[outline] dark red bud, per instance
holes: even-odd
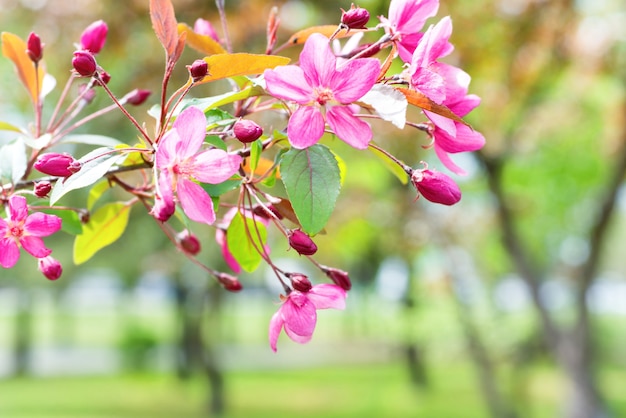
[[[452,205],[461,200],[461,192],[458,186],[453,179],[443,173],[426,169],[422,170],[414,170],[411,175],[412,182],[422,196],[432,202],[447,205]]]
[[[59,261],[50,256],[46,256],[38,259],[38,266],[39,270],[43,273],[46,278],[53,281],[58,279],[62,274],[62,266]]]
[[[360,7],[356,7],[353,3],[348,11],[342,11],[341,23],[349,29],[365,29],[370,17],[368,10]]]
[[[198,82],[202,80],[208,73],[208,64],[205,60],[198,59],[193,62],[192,65],[188,66],[187,67],[192,78],[193,82]]]
[[[91,52],[85,51],[76,51],[72,60],[72,65],[75,71],[80,75],[85,77],[89,77],[93,76],[96,72],[97,68],[97,64],[95,58]]]
[[[317,246],[309,236],[305,233],[300,230],[293,230],[289,235],[289,242],[290,246],[294,249],[301,255],[305,255],[309,256],[315,254],[317,250]]]
[[[238,292],[243,288],[240,282],[237,277],[221,272],[215,275],[215,276],[219,283],[227,290],[233,292]]]
[[[97,54],[103,47],[105,43],[108,31],[108,27],[106,23],[102,20],[98,20],[89,25],[83,32],[80,39],[81,48],[87,51],[89,51],[93,54]]]
[[[26,52],[29,57],[34,63],[38,63],[42,59],[43,55],[43,45],[39,36],[32,31],[27,38],[27,48]]]
[[[134,89],[126,95],[126,103],[137,106],[143,104],[151,94],[151,91],[147,90],[139,89]]]
[[[249,120],[244,119],[240,119],[233,125],[233,133],[236,138],[240,141],[244,143],[249,143],[253,142],[259,138],[263,134],[263,130],[256,122]]]
[[[327,276],[337,285],[348,292],[352,286],[348,273],[342,270],[334,268],[328,267],[324,267],[323,271],[324,271]]]
[[[35,183],[34,188],[34,192],[37,197],[43,198],[47,196],[51,190],[52,188],[52,184],[48,181],[40,181]]]
[[[108,85],[108,84],[111,79],[111,77],[109,73],[105,71],[103,71],[99,74],[100,78],[99,76],[100,79],[97,84],[103,83]]]
[[[177,239],[181,249],[185,252],[191,255],[197,255],[201,249],[201,245],[197,237],[193,234],[188,231],[189,230],[185,230],[178,234]]]
[[[305,293],[311,291],[312,285],[307,276],[299,273],[289,274],[288,276],[291,281],[293,288],[298,291]]]
[[[61,177],[67,177],[77,171],[73,171],[78,163],[78,169],[80,169],[80,162],[76,160],[69,154],[49,153],[39,156],[33,167],[44,174]]]

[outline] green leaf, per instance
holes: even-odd
[[[206,192],[212,197],[217,197],[232,190],[237,189],[241,185],[242,181],[241,179],[231,179],[223,182],[219,184],[214,184],[202,183],[201,185]]]
[[[257,169],[259,162],[263,149],[262,140],[258,139],[249,145],[251,146],[250,152],[250,156],[249,160],[250,166],[250,171],[254,172]]]
[[[82,234],[77,236],[74,245],[73,253],[74,263],[78,265],[90,259],[96,252],[120,238],[127,226],[131,205],[121,202],[107,203],[101,207],[91,215],[89,222],[84,225]]]
[[[391,159],[384,153],[372,147],[368,147],[368,150],[374,154],[383,164],[391,173],[393,173],[405,186],[408,182],[408,174],[404,170],[404,169]]]
[[[320,143],[302,150],[292,149],[283,155],[280,166],[281,175],[287,194],[303,230],[309,234],[314,235],[323,229],[333,211],[340,191],[341,183],[340,169],[337,160],[332,152]]]
[[[228,247],[232,255],[235,259],[245,271],[250,272],[254,271],[259,265],[263,259],[260,252],[264,252],[264,248],[267,238],[267,231],[264,224],[242,215],[241,213],[237,213],[232,220],[229,226],[226,234]]]
[[[0,130],[12,131],[17,132],[22,132],[22,130],[18,127],[6,122],[0,121]]]
[[[202,108],[205,112],[210,109],[216,108],[240,100],[246,99],[264,94],[263,88],[259,86],[250,86],[238,91],[225,93],[220,95],[204,98],[190,100],[190,103],[195,106]]]
[[[105,179],[104,179],[93,186],[89,192],[87,203],[87,210],[91,211],[96,203],[100,198],[111,186],[109,182]]]
[[[43,209],[40,211],[49,214],[55,215],[62,219],[62,231],[72,235],[78,235],[82,233],[83,227],[79,216],[77,212],[73,210],[59,209]]]

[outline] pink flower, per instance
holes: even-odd
[[[461,197],[461,192],[454,180],[445,174],[427,169],[412,171],[411,180],[418,191],[423,197],[432,202],[447,205],[452,205],[460,201]]]
[[[46,278],[53,281],[58,279],[62,274],[63,269],[61,263],[57,260],[50,256],[46,256],[38,259],[38,268]]]
[[[294,148],[303,149],[315,144],[323,135],[326,122],[338,137],[353,147],[359,149],[366,149],[372,137],[372,132],[369,124],[356,117],[348,105],[359,99],[369,91],[376,82],[380,71],[380,62],[373,58],[361,58],[337,64],[337,59],[330,49],[328,38],[320,34],[313,34],[307,40],[300,55],[300,66],[292,65],[278,67],[273,70],[265,70],[265,78],[268,92],[275,97],[295,102],[300,105],[291,116],[288,123],[288,134],[290,143]]]
[[[37,258],[42,258],[48,256],[52,251],[45,247],[42,237],[50,235],[58,231],[61,227],[61,220],[58,216],[41,213],[34,213],[29,216],[26,197],[14,195],[10,197],[8,204],[8,211],[9,219],[0,219],[0,265],[5,268],[11,268],[16,264],[20,256],[20,247],[23,247],[28,253]]]
[[[462,175],[466,174],[464,170],[454,163],[448,153],[470,152],[481,149],[485,143],[484,136],[467,125],[428,111],[423,111],[434,125],[433,134],[435,152],[441,161],[448,169],[457,174]],[[468,74],[456,67],[448,66],[442,73],[446,81],[446,98],[443,104],[459,117],[463,117],[480,104],[480,97],[467,94],[470,78]]]
[[[85,29],[81,35],[80,42],[81,48],[84,50],[89,51],[93,54],[97,54],[103,47],[106,41],[108,30],[107,24],[103,20],[99,20],[92,23]]]
[[[423,35],[420,31],[428,18],[436,15],[439,5],[439,0],[392,0],[390,4],[388,18],[380,17],[383,23],[387,32],[396,39],[396,43],[399,55],[402,60],[407,63],[411,62],[412,55],[418,43]]]
[[[279,310],[272,316],[269,327],[269,339],[271,348],[275,353],[277,350],[277,341],[281,331],[284,328],[286,334],[294,341],[303,344],[308,342],[311,338],[315,328],[317,320],[317,315],[316,310],[321,309],[333,308],[343,310],[345,306],[346,291],[337,285],[331,284],[320,284],[312,287],[310,291],[304,292],[293,290],[285,297],[280,297],[285,301]]]
[[[160,171],[157,194],[160,208],[173,208],[175,193],[185,214],[194,221],[212,224],[215,220],[215,213],[211,198],[203,188],[193,180],[205,183],[218,184],[224,182],[237,172],[243,159],[239,155],[231,154],[219,149],[210,149],[200,152],[206,133],[206,120],[203,112],[195,107],[189,107],[180,113],[173,125],[172,129],[165,134],[159,143],[156,153],[156,166]],[[170,210],[164,210],[165,214],[170,213]]]

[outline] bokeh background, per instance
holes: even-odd
[[[625,257],[626,204],[622,184],[626,163],[626,4],[621,0],[443,0],[437,18],[452,15],[456,50],[447,60],[472,75],[470,91],[482,97],[482,104],[466,119],[488,139],[484,151],[455,159],[470,175],[458,179],[465,195],[457,206],[441,208],[419,199],[373,158],[341,148],[348,167],[345,185],[326,234],[316,237],[319,262],[349,271],[354,284],[346,312],[322,311],[312,343],[300,346],[281,336],[277,355],[267,344],[267,323],[278,305],[278,290],[264,269],[241,277],[245,291],[230,295],[174,250],[151,219],[134,210],[131,224],[121,240],[82,266],[71,265],[71,237],[63,234],[46,240],[64,266],[63,278],[48,283],[25,256],[13,270],[0,270],[0,417],[7,418],[334,417],[626,417],[626,266]],[[105,19],[110,29],[106,47],[97,60],[112,76],[109,87],[120,96],[136,87],[157,90],[163,73],[163,51],[151,31],[147,0],[0,0],[0,29],[25,37],[34,30],[44,39],[46,65],[59,84],[50,101],[59,96],[79,34],[92,20]],[[348,1],[226,1],[230,33],[235,51],[263,52],[265,44],[265,25],[271,6],[278,6],[282,24],[279,43],[304,26],[339,22],[340,8],[349,9]],[[423,133],[379,123],[376,140],[411,165],[424,159],[439,167]],[[11,62],[0,58],[0,120],[26,126],[33,115],[24,90],[16,81]],[[178,21],[192,25],[198,16],[212,21],[223,36],[213,1],[173,0]],[[118,114],[110,114],[90,124],[90,131],[120,138],[134,138],[132,126]],[[278,263],[323,279],[278,241],[272,253]],[[203,261],[224,268],[211,228],[197,229],[203,244]],[[173,86],[185,82],[185,64],[200,56],[188,49],[175,72]],[[387,14],[388,2],[361,0],[373,17]],[[225,86],[218,83],[192,92],[199,97],[221,92]],[[146,113],[157,95],[134,112],[139,121],[151,122]],[[103,95],[92,104],[95,109],[109,104]]]

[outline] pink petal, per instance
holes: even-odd
[[[270,321],[269,328],[269,340],[271,349],[275,352],[277,351],[277,341],[279,337],[281,331],[283,327],[284,321],[280,309],[272,317]]]
[[[455,121],[446,117],[428,111],[424,111],[424,114],[432,121],[435,126],[435,132],[442,131],[446,134],[454,137],[456,134],[456,126],[457,126]]]
[[[334,284],[323,283],[315,286],[306,294],[308,298],[314,305],[316,309],[325,309],[332,308],[341,310],[345,309],[346,290]]]
[[[173,165],[177,160],[177,146],[181,141],[177,130],[172,129],[166,132],[159,142],[156,154],[156,167],[162,170]]]
[[[444,134],[446,133],[435,131],[435,144],[443,150],[449,153],[469,152],[481,149],[485,143],[485,139],[483,135],[469,127],[456,121],[456,136],[454,137]]]
[[[25,236],[20,239],[20,243],[25,250],[30,254],[37,258],[42,258],[47,256],[53,251],[47,248],[46,248],[42,239],[38,237],[32,236]]]
[[[397,30],[403,33],[412,33],[420,31],[428,18],[436,15],[439,5],[439,0],[392,0],[389,7],[389,20],[396,26]]]
[[[372,133],[370,125],[362,120],[354,116],[349,108],[345,106],[333,106],[328,109],[326,115],[328,123],[331,128],[340,139],[357,149],[366,149],[372,137]]]
[[[28,214],[28,210],[27,201],[25,197],[17,195],[12,195],[9,200],[9,209],[10,219],[13,221],[21,221],[27,218]]]
[[[266,89],[272,96],[283,99],[293,101],[300,104],[306,104],[314,99],[313,90],[305,76],[303,70],[299,67],[292,64],[287,66],[279,66],[272,70],[266,70],[264,74],[266,85]]]
[[[177,130],[180,138],[180,142],[177,146],[177,156],[181,161],[193,155],[199,150],[203,143],[206,135],[206,130],[207,124],[205,115],[199,108],[191,106],[187,108],[180,113],[173,124],[173,128]]]
[[[224,230],[218,228],[216,231],[216,242],[220,245],[223,257],[228,266],[236,273],[241,273],[241,267],[232,254],[229,249],[227,244],[226,233]]]
[[[323,116],[319,109],[314,106],[301,106],[291,116],[288,123],[288,135],[289,141],[294,148],[303,149],[308,147],[317,143],[323,134],[325,125]]]
[[[443,77],[428,68],[420,67],[415,69],[411,76],[411,82],[414,87],[436,103],[440,104],[446,99],[446,90],[445,81]]]
[[[202,222],[210,225],[215,222],[215,214],[212,200],[203,188],[197,184],[184,178],[180,178],[177,185],[177,195],[183,210],[189,218],[197,222]]]
[[[454,113],[461,117],[465,116],[479,105],[482,99],[476,95],[471,94],[466,96],[462,99],[448,106]]]
[[[24,229],[26,233],[33,236],[42,237],[50,235],[56,232],[61,228],[62,222],[61,218],[53,215],[38,212],[28,216],[24,225]]]
[[[282,305],[279,311],[283,317],[285,331],[290,338],[296,342],[300,343],[304,343],[310,340],[315,328],[317,319],[316,309],[313,303],[309,301],[307,296],[297,291],[293,291],[289,296],[288,300]]]
[[[332,90],[334,98],[341,103],[348,104],[358,100],[371,90],[372,86],[375,84],[381,69],[379,60],[372,58],[364,58],[350,61],[340,67],[340,70],[333,75],[330,86]]]
[[[6,238],[0,239],[0,265],[5,268],[12,268],[16,264],[19,259],[20,255],[19,248],[16,242],[11,238]]]
[[[0,218],[0,237],[4,237],[6,235],[6,231],[9,229],[8,224],[5,220]]]
[[[336,70],[336,58],[331,49],[329,43],[329,39],[325,36],[319,33],[313,33],[306,41],[300,56],[300,66],[304,72],[304,76],[308,80],[308,84],[314,87],[321,86],[326,87],[330,86],[331,80]]]
[[[444,166],[454,173],[458,175],[467,175],[466,171],[459,167],[442,148],[438,146],[435,141],[434,151],[435,149],[436,154]]]
[[[198,154],[193,158],[191,175],[199,181],[205,183],[218,184],[227,180],[239,170],[242,160],[241,156],[235,154],[231,154],[219,149],[211,149]]]
[[[446,16],[439,21],[435,26],[431,26],[422,39],[423,42],[428,37],[427,54],[428,62],[433,62],[449,54],[453,51],[454,47],[449,41],[450,36],[452,32],[452,23],[450,17]]]

